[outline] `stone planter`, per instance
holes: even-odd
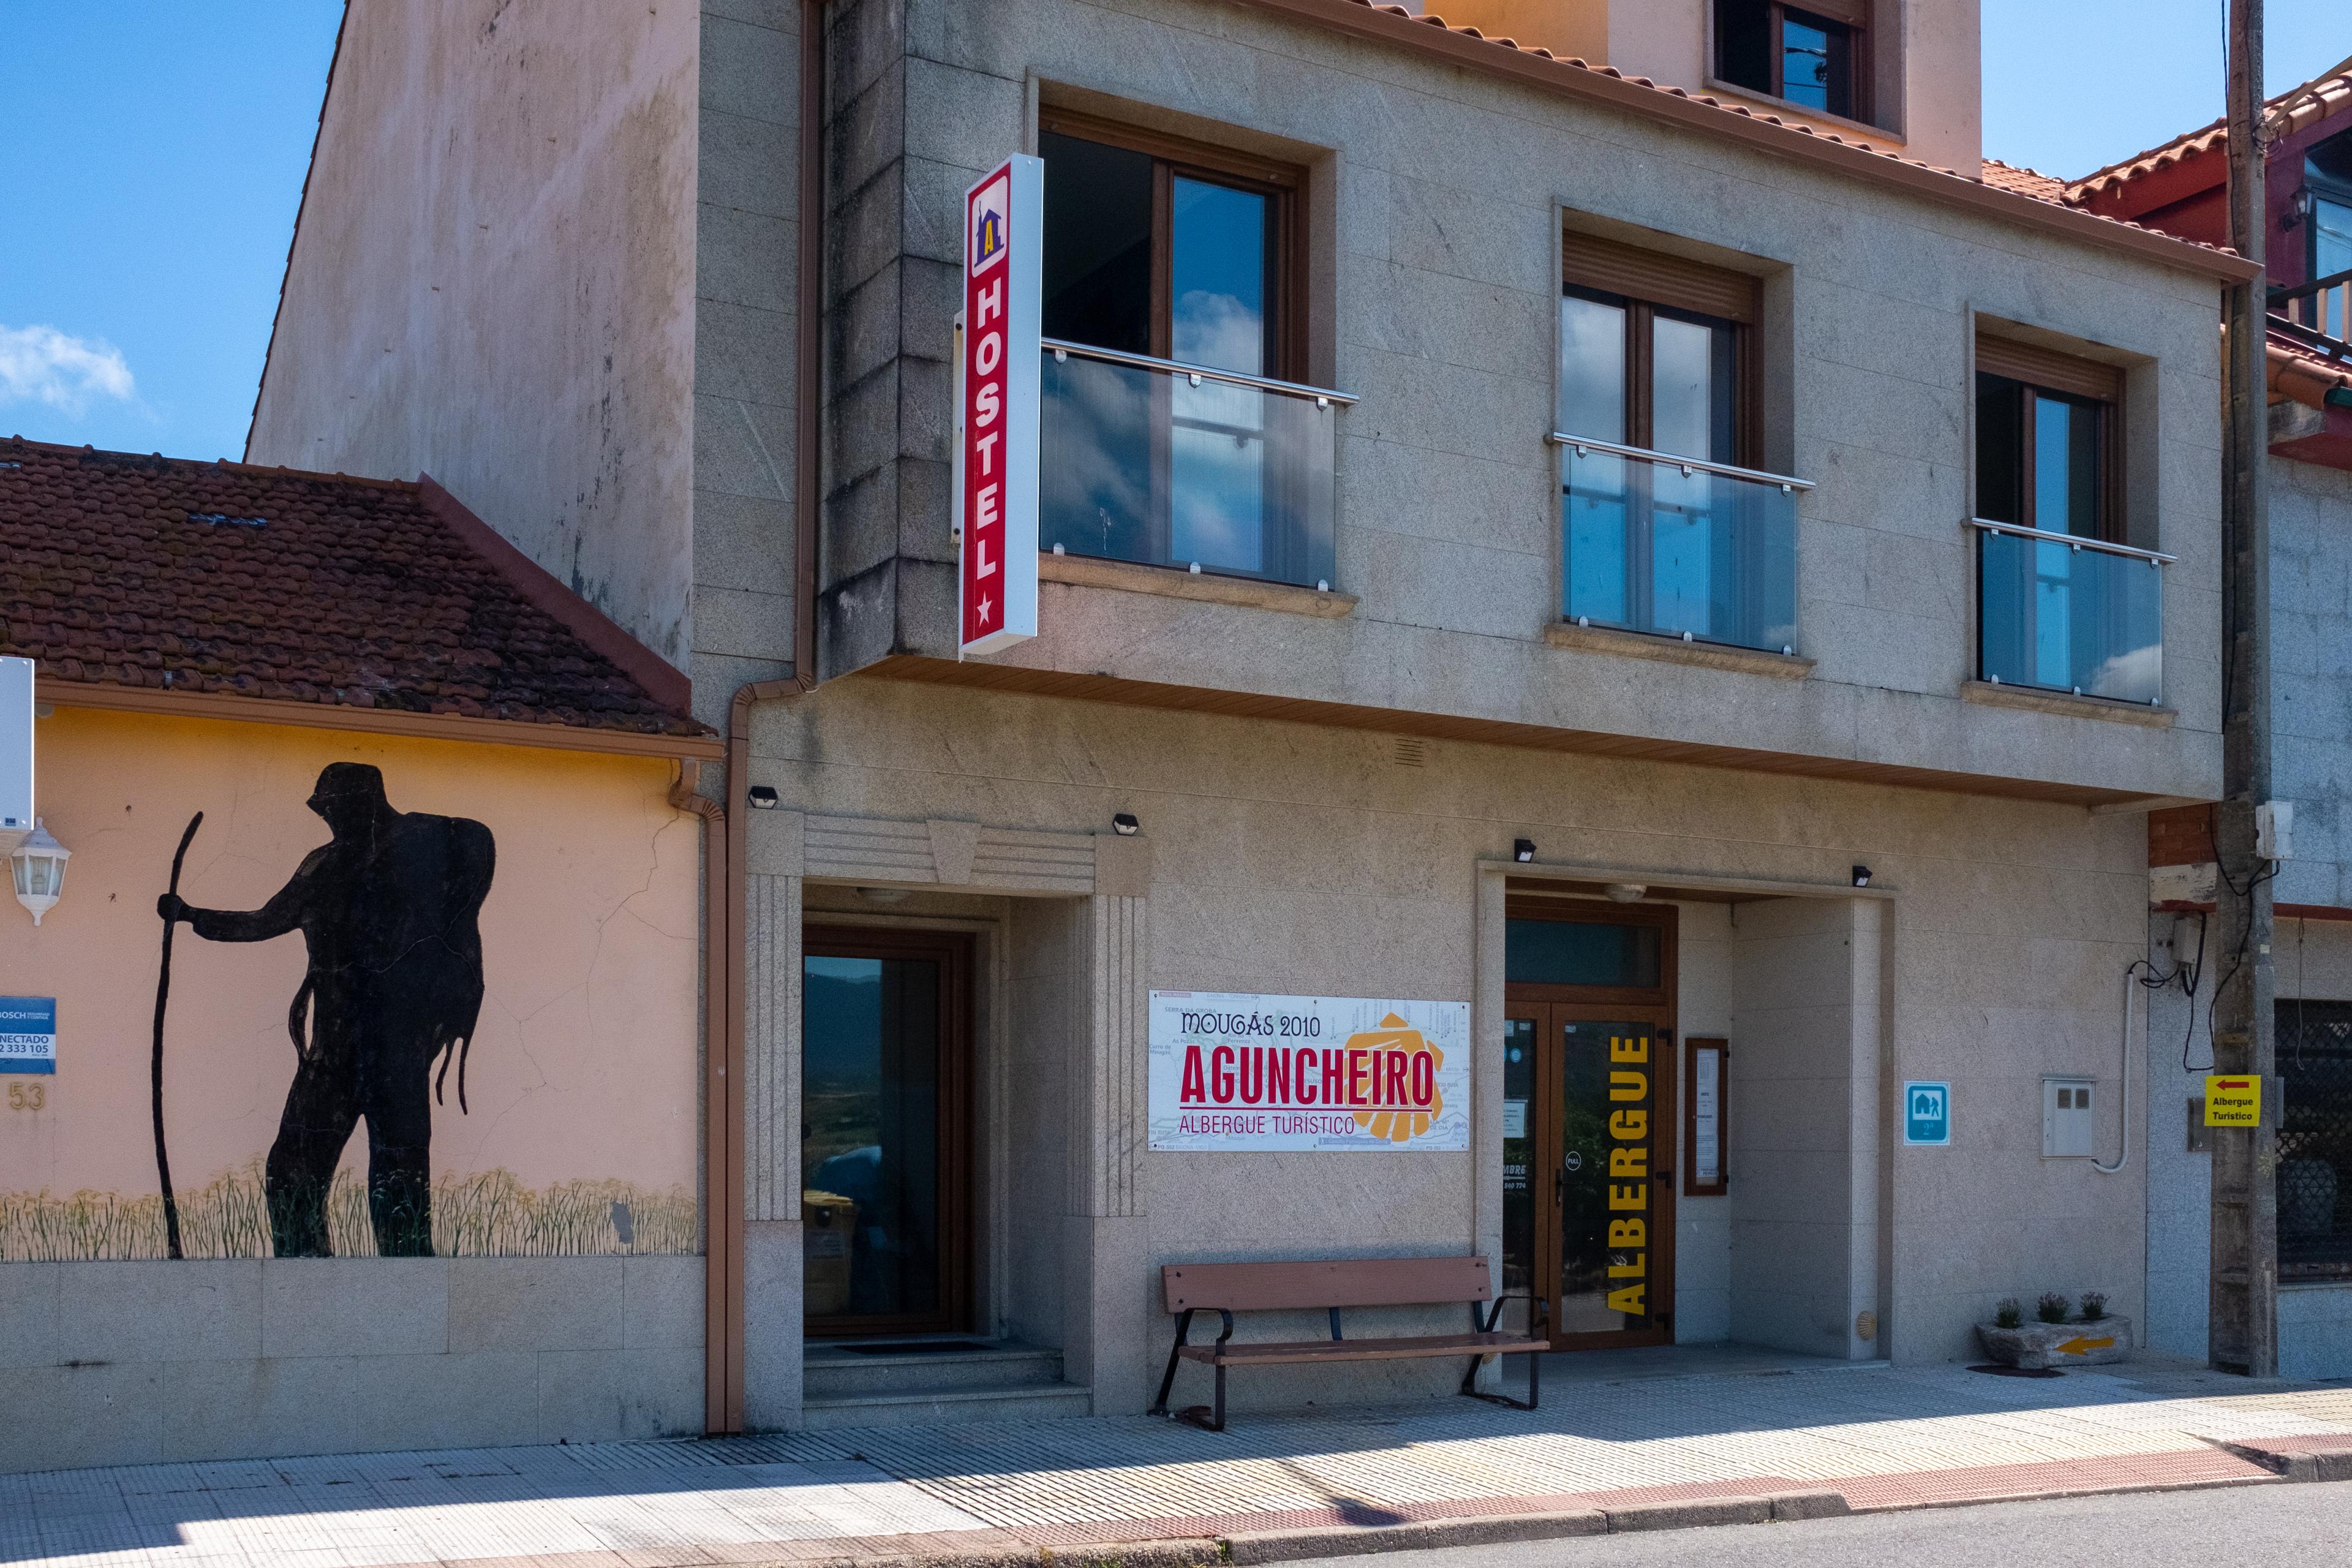
[[[2040,1370],[2108,1363],[2125,1360],[2133,1348],[2133,1323],[2128,1318],[2113,1314],[2091,1322],[2075,1321],[2059,1324],[2029,1321],[2013,1330],[1979,1322],[1975,1330],[1988,1355],[1996,1363],[2026,1370]]]

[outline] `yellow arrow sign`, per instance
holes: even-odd
[[[2057,1347],[2061,1354],[2082,1354],[2094,1350],[2110,1348],[2116,1342],[2113,1336],[2095,1339],[2078,1337],[2063,1342]]]

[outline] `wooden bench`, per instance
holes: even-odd
[[[1478,1365],[1488,1356],[1548,1351],[1547,1308],[1538,1300],[1530,1334],[1495,1331],[1506,1299],[1493,1296],[1488,1261],[1480,1256],[1166,1265],[1162,1270],[1166,1309],[1179,1319],[1167,1368],[1150,1414],[1164,1415],[1181,1360],[1208,1363],[1214,1372],[1214,1407],[1210,1420],[1201,1420],[1195,1407],[1179,1417],[1217,1432],[1224,1428],[1226,1370],[1228,1366],[1469,1356],[1460,1393],[1518,1409],[1535,1410],[1539,1395],[1539,1359],[1530,1363],[1529,1399],[1523,1403],[1501,1394],[1483,1394],[1474,1388]],[[1423,1305],[1444,1302],[1467,1302],[1472,1331],[1467,1333],[1349,1341],[1343,1335],[1341,1309]],[[1331,1331],[1329,1340],[1232,1343],[1236,1310],[1326,1310]],[[1213,1344],[1188,1342],[1192,1318],[1199,1311],[1216,1311],[1223,1329]],[[1493,1302],[1482,1321],[1480,1304]]]

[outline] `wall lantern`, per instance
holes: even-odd
[[[1533,862],[1537,852],[1537,846],[1533,840],[1525,838],[1516,838],[1513,847],[1513,858],[1516,862],[1524,864]]]
[[[1112,820],[1115,835],[1121,837],[1134,837],[1139,834],[1139,822],[1137,816],[1130,813],[1121,812],[1115,814]]]
[[[37,928],[46,913],[58,903],[70,852],[48,834],[41,821],[37,818],[34,827],[10,857],[15,893],[19,902],[31,913]]]
[[[1871,868],[1862,864],[1855,864],[1851,868],[1852,885],[1858,889],[1863,889],[1870,886],[1873,875]]]

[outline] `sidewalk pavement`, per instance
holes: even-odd
[[[2274,1471],[2324,1475],[2309,1456],[2352,1449],[2352,1387],[2247,1381],[2153,1359],[2047,1381],[1993,1377],[1957,1368],[1796,1363],[1760,1373],[1607,1379],[1547,1376],[1545,1409],[1526,1415],[1465,1399],[1273,1414],[1237,1411],[1223,1435],[1145,1417],[876,1428],[730,1439],[459,1450],[132,1467],[0,1477],[0,1561],[89,1568],[382,1568],[530,1559],[533,1568],[662,1568],[941,1553],[980,1556],[1108,1542],[1193,1542],[1270,1530],[1339,1530],[1829,1490],[1856,1511],[2069,1493],[2275,1482]]]

